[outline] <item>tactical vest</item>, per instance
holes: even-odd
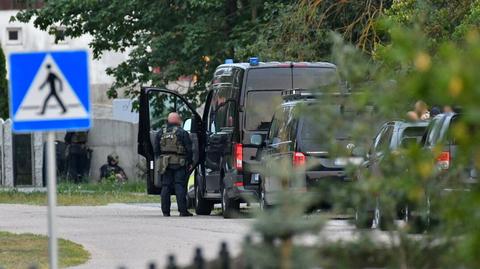
[[[169,132],[168,128],[163,128],[162,135],[160,141],[161,157],[165,158],[166,156],[168,159],[168,165],[177,165],[184,166],[186,163],[186,151],[184,146],[178,137],[177,133],[178,127],[172,127]]]

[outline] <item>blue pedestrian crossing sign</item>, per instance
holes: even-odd
[[[12,53],[9,58],[10,90],[10,116],[13,122],[12,127],[15,132],[49,131],[58,130],[84,130],[91,127],[91,115],[88,66],[88,53],[84,51],[58,51],[56,52]]]

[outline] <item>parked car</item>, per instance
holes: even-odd
[[[301,167],[309,162],[310,166],[306,166],[306,171],[297,177],[289,179],[289,191],[298,192],[313,192],[316,196],[314,207],[328,208],[332,205],[331,188],[351,181],[346,172],[345,168],[350,164],[359,165],[364,161],[363,154],[355,154],[355,146],[348,128],[348,122],[354,119],[355,113],[347,109],[346,104],[350,94],[346,93],[331,93],[319,95],[312,94],[304,90],[295,89],[282,92],[284,101],[274,115],[270,129],[266,139],[265,146],[261,151],[261,158],[264,169],[261,173],[261,205],[263,209],[273,205],[278,204],[279,192],[282,188],[280,179],[268,172],[278,168],[278,164],[283,165],[285,160],[292,163],[293,167]],[[307,107],[315,106],[323,111],[326,117],[314,117],[309,113],[299,112],[299,107]],[[344,124],[336,128],[332,128],[332,118],[339,120]],[[331,142],[338,148],[344,149],[338,154],[331,152],[332,147]]]
[[[461,119],[462,115],[457,113],[445,113],[437,116],[433,119],[423,139],[425,148],[433,153],[435,153],[437,147],[441,147],[441,153],[435,155],[439,178],[445,175],[447,171],[458,173],[459,182],[449,182],[453,184],[458,183],[469,189],[469,184],[473,184],[477,183],[477,172],[473,164],[473,158],[469,155],[459,156],[458,152],[459,146],[453,134],[454,130]],[[470,129],[475,127],[469,126]]]
[[[411,122],[399,121],[391,121],[382,125],[378,132],[374,138],[363,167],[372,175],[378,174],[384,164],[384,156],[393,156],[396,158],[402,158],[401,149],[409,146],[413,144],[420,145],[428,126],[428,121]],[[376,228],[385,227],[388,223],[382,223],[392,219],[390,217],[386,218],[382,208],[381,200],[379,196],[383,195],[387,195],[391,198],[398,199],[395,206],[398,218],[407,219],[409,214],[408,205],[403,196],[397,193],[379,194],[377,193],[363,201],[357,207],[355,217],[355,222],[358,228],[368,228],[372,227]]]
[[[474,185],[478,183],[478,174],[474,162],[473,152],[470,153],[464,150],[460,155],[460,146],[459,142],[454,134],[459,126],[463,114],[455,113],[444,113],[433,118],[423,139],[425,150],[431,153],[430,155],[434,160],[436,164],[436,172],[433,180],[434,185],[427,189],[425,196],[427,200],[424,207],[421,208],[423,217],[416,225],[423,229],[428,229],[439,221],[439,217],[437,213],[439,209],[436,202],[441,200],[444,195],[454,192],[457,193],[468,192]],[[468,128],[465,131],[469,132],[479,127],[470,125],[463,125]]]
[[[147,179],[148,193],[157,195],[160,191],[159,179],[155,164],[153,138],[164,123],[169,112],[178,111],[189,125],[191,135],[195,148],[195,179],[194,190],[196,214],[209,215],[215,203],[221,203],[224,217],[232,217],[239,209],[240,203],[250,198],[257,199],[259,191],[259,178],[251,172],[259,146],[251,143],[251,138],[255,135],[266,136],[275,107],[274,103],[283,90],[294,87],[314,89],[338,80],[335,65],[329,63],[259,62],[255,57],[248,63],[229,63],[221,65],[216,69],[206,98],[203,116],[199,115],[192,105],[179,93],[161,89],[148,87],[142,88],[140,96],[140,114],[138,142],[140,155],[145,156],[148,164]]]

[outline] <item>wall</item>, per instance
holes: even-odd
[[[102,165],[106,163],[108,154],[114,152],[118,154],[120,158],[120,165],[125,171],[129,179],[138,179],[137,176],[138,170],[137,166],[141,160],[139,155],[137,153],[137,139],[138,125],[136,124],[108,119],[94,119],[94,126],[90,131],[88,145],[93,151],[91,167],[91,179],[96,182],[99,178],[99,170]]]

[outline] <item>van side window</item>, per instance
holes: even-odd
[[[215,120],[216,116],[216,112],[217,106],[216,107],[218,96],[218,91],[214,90],[211,100],[210,107],[208,115],[208,131],[211,133],[216,133],[216,124]]]

